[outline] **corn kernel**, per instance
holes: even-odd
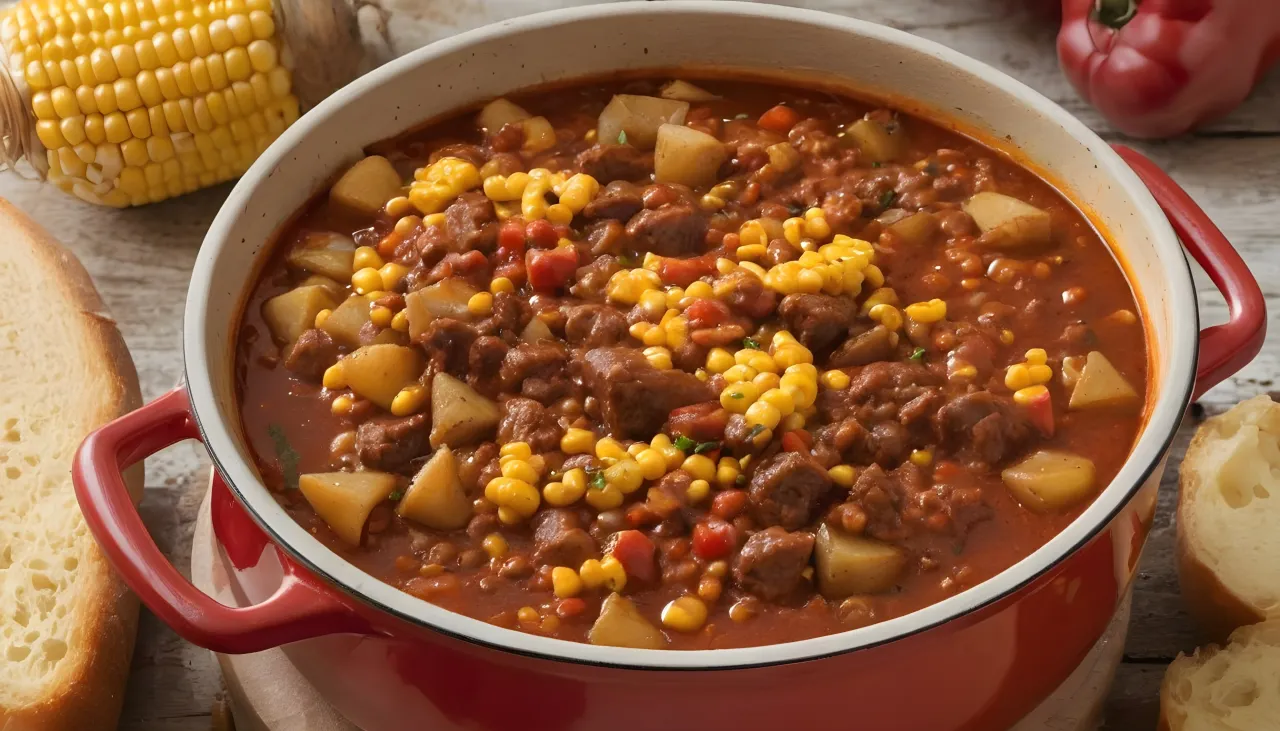
[[[621,563],[611,556],[606,556],[603,560],[588,559],[580,567],[578,573],[585,587],[591,589],[605,587],[613,591],[619,591],[625,587],[627,577]]]
[[[684,295],[685,298],[696,298],[709,299],[714,297],[714,293],[711,285],[704,281],[698,280],[691,283],[686,289]]]
[[[746,365],[760,373],[770,372],[771,373],[776,373],[780,371],[785,367],[775,361],[773,357],[762,351],[752,351],[752,353],[748,358]]]
[[[1030,365],[1044,365],[1047,361],[1047,354],[1045,350],[1041,348],[1034,348],[1026,351],[1025,356],[1026,362]]]
[[[691,596],[683,596],[668,603],[663,609],[660,616],[663,626],[676,631],[690,633],[700,631],[706,620],[708,611],[706,606],[701,599]]]
[[[621,460],[629,457],[624,447],[617,441],[609,437],[605,437],[595,443],[595,451],[596,457],[605,460]]]
[[[556,507],[563,507],[571,504],[582,497],[582,493],[576,493],[564,483],[560,481],[547,482],[543,487],[542,492],[543,499],[549,504]]]
[[[740,261],[758,261],[764,259],[767,253],[765,244],[750,244],[741,246],[736,251],[736,255]]]
[[[699,503],[706,499],[710,493],[710,483],[706,480],[702,479],[698,479],[691,482],[686,491],[686,496],[690,503],[695,504]]]
[[[931,451],[927,450],[913,450],[909,457],[910,462],[919,467],[928,467],[932,462],[933,456]]]
[[[384,265],[384,261],[375,248],[368,246],[361,246],[356,249],[353,260],[353,269],[358,270],[368,268],[379,269]]]
[[[1015,391],[1033,384],[1028,367],[1024,364],[1015,364],[1008,367],[1004,380],[1006,387]]]
[[[551,575],[553,590],[557,598],[570,598],[578,595],[584,589],[584,582],[576,571],[570,567],[558,566],[552,569]]]
[[[936,298],[925,302],[915,303],[904,308],[905,314],[911,319],[919,323],[928,324],[938,322],[946,317],[946,302]]]
[[[644,479],[640,465],[633,459],[623,459],[604,469],[604,475],[607,485],[614,487],[623,494],[629,494],[639,489]]]
[[[778,408],[768,402],[762,401],[758,401],[749,407],[745,415],[747,422],[753,426],[760,425],[770,429],[776,428],[781,420],[782,415]]]
[[[1028,405],[1041,398],[1048,393],[1047,386],[1038,384],[1022,388],[1014,392],[1013,397],[1016,404],[1023,405]]]
[[[678,468],[682,465],[686,458],[685,452],[673,445],[669,445],[660,450],[667,462],[668,469],[673,470]]]
[[[503,558],[508,551],[509,547],[508,543],[502,535],[497,533],[491,533],[486,535],[482,542],[482,547],[489,556],[493,559]]]
[[[335,390],[345,388],[347,384],[343,366],[340,362],[328,367],[324,372],[322,379],[322,384],[325,389]]]
[[[829,468],[828,473],[834,483],[839,486],[845,488],[850,488],[854,483],[856,474],[854,469],[851,465],[843,464]]]
[[[514,291],[514,284],[508,277],[497,277],[491,280],[489,288],[490,293],[495,294]]]
[[[715,476],[715,481],[716,485],[723,489],[733,487],[739,475],[741,474],[738,461],[732,457],[721,457],[717,465]]]
[[[376,326],[384,329],[390,327],[394,314],[389,308],[381,306],[377,306],[370,309],[370,321]]]
[[[722,375],[727,383],[732,383],[750,381],[758,375],[758,372],[748,366],[739,364],[731,367],[724,371]]]
[[[799,412],[794,412],[782,418],[781,427],[781,431],[795,431],[805,428],[805,418],[803,414]]]
[[[719,399],[722,406],[732,413],[745,413],[748,407],[757,400],[759,393],[752,382],[735,382],[728,385],[721,393]]]
[[[467,308],[469,313],[476,316],[484,316],[492,313],[493,303],[493,294],[486,292],[478,292],[470,297],[467,303]]]
[[[1000,334],[1000,339],[1003,344],[1008,345],[1013,343],[1015,339],[1015,335],[1010,329],[1003,329]]]
[[[325,322],[332,313],[332,310],[328,309],[321,309],[316,315],[313,325],[317,328],[321,328]]]
[[[681,463],[680,467],[691,475],[696,479],[709,481],[715,479],[716,465],[710,458],[702,454],[694,454],[686,457]]]
[[[760,373],[749,382],[755,385],[758,392],[761,393],[780,386],[780,375],[776,373]]]
[[[381,275],[377,268],[368,267],[360,269],[353,274],[351,280],[353,288],[357,294],[365,295],[381,289],[383,284]]]
[[[343,395],[335,398],[331,403],[331,412],[335,415],[341,416],[350,413],[353,407],[353,400],[348,396]]]
[[[796,344],[788,344],[775,349],[773,358],[776,363],[781,369],[785,369],[793,365],[801,363],[813,363],[813,355],[807,348],[802,345]]]
[[[419,411],[427,402],[429,395],[426,389],[419,385],[412,385],[401,389],[392,400],[390,410],[393,415],[400,417],[409,416]]]
[[[881,304],[896,305],[899,301],[896,291],[891,288],[883,287],[875,290],[868,296],[861,307],[861,311],[865,314],[869,312],[875,306]]]
[[[610,510],[616,508],[622,504],[624,497],[623,493],[615,486],[611,485],[607,485],[604,489],[589,489],[585,495],[586,502],[594,508],[600,511]]]
[[[671,370],[673,366],[672,356],[671,352],[668,348],[660,346],[651,346],[644,349],[643,353],[646,359],[655,369],[662,370]]]
[[[1048,365],[1040,364],[1028,366],[1028,373],[1033,384],[1041,384],[1048,383],[1053,378],[1052,370]]]
[[[532,455],[532,451],[530,445],[526,442],[520,441],[504,443],[500,448],[500,457],[512,457],[522,460],[528,460]]]
[[[837,370],[829,370],[822,373],[820,380],[825,387],[835,390],[842,390],[848,388],[851,382],[850,376],[843,371]]]
[[[796,406],[794,398],[786,391],[780,388],[775,388],[765,392],[760,397],[757,403],[761,402],[766,403],[774,407],[779,413],[779,419],[792,413],[796,410]],[[777,427],[777,422],[770,424],[764,424],[770,428]]]
[[[527,462],[517,458],[502,464],[500,469],[503,477],[521,480],[533,484],[539,480],[539,473]]]
[[[891,331],[896,331],[900,329],[902,325],[902,316],[899,310],[891,305],[884,304],[880,304],[873,307],[869,310],[868,315],[872,320],[878,322]]]
[[[949,376],[957,378],[973,378],[977,376],[977,369],[973,365],[967,364],[961,364],[950,369]]]
[[[396,313],[392,318],[390,323],[391,329],[400,332],[407,332],[409,328],[408,316],[406,311],[402,311]]]
[[[526,625],[539,623],[541,618],[537,610],[530,606],[521,607],[517,612],[517,618],[520,623]]]
[[[667,467],[666,459],[659,450],[650,447],[635,455],[635,461],[639,465],[642,476],[647,480],[656,480],[665,474]]]

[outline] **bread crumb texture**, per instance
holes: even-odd
[[[98,558],[76,499],[70,477],[72,459],[79,442],[97,423],[102,403],[116,399],[120,385],[105,363],[98,370],[87,364],[102,363],[93,341],[68,332],[83,316],[70,301],[53,295],[59,286],[42,273],[29,248],[6,242],[0,258],[0,282],[7,291],[0,312],[0,656],[0,706],[18,706],[44,692],[59,672],[59,663],[77,643],[77,634],[86,631],[85,621],[77,621],[75,602],[86,594],[78,583],[93,581],[92,569],[80,569]]]
[[[1280,728],[1280,623],[1269,622],[1242,628],[1233,633],[1230,643],[1224,648],[1211,647],[1199,650],[1191,657],[1181,656],[1171,665],[1165,678],[1162,696],[1163,713],[1172,731],[1262,731]]]
[[[1280,503],[1280,406],[1264,395],[1244,402],[1204,424],[1209,433],[1193,465],[1203,486],[1194,493],[1194,509],[1180,513],[1194,518],[1196,536],[1202,559],[1215,572],[1226,587],[1269,616],[1280,611]],[[1280,674],[1275,683],[1280,694]]]

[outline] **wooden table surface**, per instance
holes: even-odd
[[[230,187],[223,186],[150,207],[120,211],[90,207],[45,186],[3,175],[0,179],[0,195],[16,203],[80,255],[114,314],[137,363],[145,400],[153,399],[174,385],[182,375],[181,325],[188,278],[203,234]],[[1196,134],[1172,141],[1137,144],[1189,191],[1233,241],[1261,283],[1272,313],[1280,312],[1280,246],[1275,241],[1280,185],[1280,73],[1271,73],[1249,101],[1229,117]],[[1275,333],[1259,358],[1237,376],[1209,392],[1183,421],[1164,482],[1156,521],[1143,558],[1125,657],[1107,706],[1107,730],[1154,729],[1158,687],[1166,664],[1179,652],[1195,647],[1196,635],[1179,595],[1172,554],[1176,468],[1193,430],[1204,415],[1220,412],[1241,399],[1274,389],[1272,378],[1280,368],[1280,333]],[[811,0],[789,4],[832,11],[894,26],[943,43],[1001,69],[1057,101],[1109,139],[1120,139],[1095,112],[1079,100],[1060,74],[1054,51],[1055,21],[1028,9],[1051,0]],[[144,610],[121,728],[130,731],[192,731],[207,729],[222,684],[208,653],[183,642]],[[156,540],[178,566],[187,568],[194,516],[206,483],[207,455],[190,442],[173,448],[148,461],[144,515]],[[400,51],[485,22],[566,4],[532,0],[488,1],[383,0],[395,49]],[[1203,272],[1195,272],[1202,319],[1206,325],[1225,321],[1226,306]]]

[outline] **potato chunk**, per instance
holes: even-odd
[[[938,220],[931,212],[923,211],[900,218],[886,228],[908,245],[924,247],[930,244],[940,228]]]
[[[366,471],[362,472],[337,472],[304,474],[299,477],[299,489],[316,513],[344,543],[354,546],[360,546],[365,525],[373,508],[379,503],[387,499],[397,486],[397,479],[394,475],[378,472]]]
[[[469,300],[478,290],[461,278],[451,277],[408,294],[405,299],[410,338],[417,338],[426,328],[431,321],[437,318],[445,318],[468,320],[472,318],[467,306]]]
[[[499,408],[493,401],[481,395],[465,383],[446,373],[437,373],[432,380],[432,429],[429,442],[434,449],[443,446],[457,447],[471,444],[490,436],[496,428],[501,416]]]
[[[713,185],[718,178],[719,168],[727,158],[725,146],[717,138],[699,130],[675,124],[663,124],[658,128],[655,155],[655,181],[682,184],[695,189]]]
[[[1095,493],[1095,467],[1091,460],[1072,453],[1052,450],[1040,450],[1002,471],[1001,476],[1007,488],[1022,505],[1035,512],[1045,513],[1064,509],[1087,499]]]
[[[599,116],[597,129],[599,143],[604,144],[625,143],[640,149],[652,149],[656,144],[659,127],[665,124],[683,125],[689,106],[688,102],[645,96],[619,94],[614,96]]]
[[[350,347],[357,347],[360,343],[359,333],[364,324],[370,322],[370,304],[367,298],[361,295],[352,295],[333,310],[319,327],[338,343]]]
[[[981,240],[985,245],[1000,249],[1014,249],[1047,245],[1051,240],[1051,218],[1048,212],[1012,197],[994,192],[979,192],[961,206],[983,233]]]
[[[263,304],[262,313],[263,317],[274,338],[287,344],[292,344],[307,330],[314,327],[315,317],[321,310],[334,308],[337,303],[331,291],[326,286],[301,286],[268,300]]]
[[[334,204],[364,215],[375,215],[381,210],[387,201],[401,194],[402,186],[400,175],[385,157],[374,155],[364,158],[349,168],[333,186],[330,191],[330,199]]]
[[[666,643],[666,638],[662,633],[640,614],[634,603],[615,592],[609,595],[603,602],[597,619],[589,631],[588,639],[591,644],[642,649],[662,649]]]
[[[901,549],[883,542],[839,532],[823,524],[818,530],[815,551],[818,583],[821,593],[828,598],[842,598],[856,594],[872,594],[885,592],[893,588],[906,564],[906,555]]]
[[[349,388],[358,395],[369,400],[385,410],[389,410],[393,399],[403,388],[417,382],[424,368],[421,354],[417,350],[404,346],[388,344],[377,344],[361,347],[340,361],[343,374]]]
[[[659,94],[662,98],[693,103],[706,102],[720,99],[720,97],[691,83],[681,80],[673,80],[662,87]]]
[[[456,459],[448,446],[439,449],[416,475],[397,509],[399,515],[430,528],[440,530],[451,530],[461,528],[466,525],[472,515],[472,505],[459,478]]]
[[[861,119],[848,126],[844,133],[846,139],[861,151],[861,159],[866,162],[879,163],[892,162],[902,155],[903,137],[900,132],[891,132],[881,123],[868,119]]]
[[[307,236],[302,246],[292,251],[287,258],[287,263],[291,267],[339,281],[349,281],[353,270],[354,242],[350,237],[330,232],[313,232]]]
[[[490,134],[497,134],[507,123],[517,123],[528,119],[532,116],[521,107],[504,98],[499,98],[490,102],[482,109],[477,118],[478,125]]]
[[[1092,351],[1087,354],[1083,367],[1080,371],[1071,394],[1068,405],[1070,410],[1124,406],[1131,406],[1139,402],[1139,394],[1101,352]]]

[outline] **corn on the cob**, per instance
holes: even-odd
[[[51,182],[87,201],[120,207],[154,202],[236,177],[299,115],[299,100],[293,93],[290,55],[277,35],[271,0],[23,0],[0,18],[0,40],[7,56],[9,73],[28,98]]]

